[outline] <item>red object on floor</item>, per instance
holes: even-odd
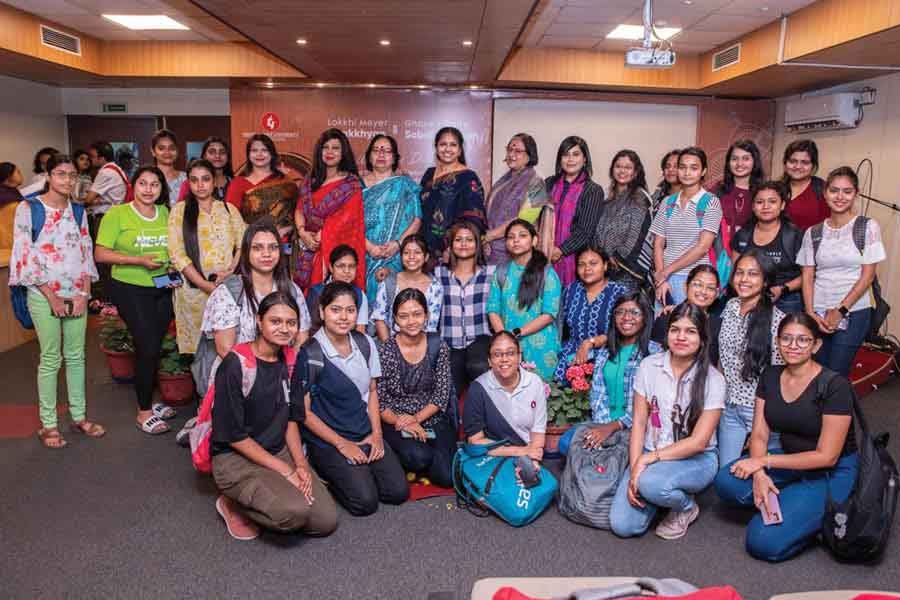
[[[864,346],[860,348],[854,359],[850,372],[850,380],[858,396],[862,397],[884,384],[896,374],[897,366],[892,353],[875,350]]]
[[[41,426],[37,403],[25,405],[19,404],[0,404],[0,439],[23,439],[33,436]],[[57,407],[57,415],[62,416],[68,412],[68,406],[60,403]]]
[[[455,490],[452,488],[445,488],[433,485],[427,485],[419,483],[412,483],[410,486],[410,493],[408,501],[416,501],[430,498],[446,496],[455,496]]]
[[[659,600],[741,600],[741,597],[733,587],[729,586],[703,588],[693,593],[677,596],[650,596]],[[511,587],[502,587],[493,596],[492,600],[541,600],[541,599],[528,596]],[[641,597],[637,596],[624,599],[622,600],[640,600]]]

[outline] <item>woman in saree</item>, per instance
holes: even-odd
[[[246,162],[237,175],[228,185],[225,200],[229,203],[238,208],[245,222],[249,225],[266,216],[272,217],[281,237],[281,243],[289,242],[293,227],[292,217],[295,207],[297,195],[297,185],[279,169],[279,156],[273,140],[265,134],[255,134],[248,141],[246,147]]]
[[[514,219],[520,218],[537,225],[541,242],[552,241],[552,206],[544,181],[537,173],[534,168],[538,163],[537,145],[533,137],[525,133],[518,133],[511,138],[507,145],[505,162],[510,169],[493,186],[487,201],[487,222],[489,228],[483,238],[484,250],[490,264],[497,265],[508,261],[509,257],[506,250],[505,229]],[[552,247],[542,247],[542,251],[548,254]],[[541,231],[542,227],[549,227],[548,231]],[[536,223],[540,217],[540,224]]]
[[[371,139],[365,158],[367,171],[362,178],[365,185],[363,196],[366,243],[366,287],[369,304],[374,305],[378,285],[388,274],[402,270],[399,250],[401,241],[419,230],[421,223],[421,207],[418,196],[420,188],[413,180],[399,170],[400,157],[395,139],[389,135],[379,134]]]
[[[304,290],[324,281],[328,273],[328,256],[338,245],[345,244],[353,248],[362,261],[366,251],[365,225],[362,190],[355,159],[348,139],[340,129],[331,128],[322,133],[315,146],[313,170],[301,186],[294,215],[300,249],[297,258],[294,280]],[[365,291],[366,268],[364,264],[358,264],[354,285]]]
[[[436,166],[427,169],[421,180],[422,233],[428,243],[429,253],[433,261],[440,263],[447,244],[445,238],[450,226],[458,219],[464,219],[474,223],[482,233],[486,230],[484,199],[484,190],[478,175],[466,165],[463,136],[459,130],[453,127],[443,127],[435,135]]]

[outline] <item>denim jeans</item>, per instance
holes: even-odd
[[[795,291],[783,295],[776,303],[777,308],[786,314],[795,313],[800,313],[804,312],[804,307],[801,292]]]
[[[671,289],[670,294],[674,303],[676,305],[681,303],[687,299],[687,274],[676,274],[669,275],[668,282]]]
[[[747,436],[752,429],[754,408],[732,403],[726,403],[717,431],[717,436],[719,459],[720,464],[728,464],[737,459],[742,455]],[[769,438],[768,448],[770,451],[780,448],[780,434],[772,431]]]
[[[767,526],[763,524],[761,514],[757,511],[748,524],[746,535],[746,548],[748,553],[755,558],[772,562],[779,562],[795,556],[811,543],[822,527],[828,488],[836,502],[845,501],[854,487],[858,466],[858,453],[842,456],[833,468],[810,471],[803,471],[783,469],[771,469],[768,474],[780,492],[778,498],[783,520],[780,524]],[[725,464],[715,478],[715,487],[718,494],[724,501],[755,510],[753,499],[753,477],[743,480],[730,473],[731,464]]]
[[[873,311],[871,307],[851,312],[848,316],[849,324],[847,329],[824,336],[822,346],[815,356],[816,361],[826,367],[847,377],[851,369],[855,355],[864,341],[869,330]]]
[[[704,490],[713,480],[719,467],[716,449],[708,449],[687,459],[657,462],[648,466],[638,480],[639,493],[646,505],[641,509],[630,504],[627,495],[630,469],[627,469],[619,483],[611,508],[610,519],[612,531],[619,537],[630,537],[642,535],[647,531],[658,508],[668,508],[678,511],[688,510],[695,504],[692,495]]]

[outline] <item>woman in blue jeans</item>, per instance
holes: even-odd
[[[758,510],[747,527],[746,547],[749,554],[758,559],[777,562],[792,558],[810,544],[821,530],[828,491],[836,502],[844,501],[853,489],[858,467],[858,454],[852,427],[852,387],[847,379],[817,363],[813,356],[822,346],[822,335],[816,322],[808,315],[795,313],[785,317],[779,328],[778,341],[786,366],[769,366],[761,377],[757,393],[749,456],[724,466],[715,478],[716,491],[723,500]],[[771,431],[780,433],[782,449],[769,453],[767,445]],[[763,522],[762,511],[772,514],[780,511],[781,523],[766,526]]]
[[[699,507],[693,497],[711,483],[718,469],[716,430],[724,404],[725,386],[724,377],[709,363],[706,316],[700,308],[683,302],[671,314],[667,340],[668,351],[645,358],[638,369],[634,385],[634,412],[629,452],[630,464],[618,486],[611,509],[610,518],[612,532],[621,537],[639,536],[646,532],[658,509],[669,508],[669,512],[656,528],[656,534],[665,539],[677,539],[685,535],[689,526],[699,515]]]
[[[874,219],[858,215],[855,208],[859,187],[857,175],[850,167],[839,167],[831,172],[826,180],[825,197],[831,214],[825,222],[809,228],[804,235],[802,246],[797,256],[797,263],[802,266],[803,296],[806,313],[813,319],[824,336],[816,360],[824,366],[847,377],[854,358],[870,329],[873,303],[871,287],[876,275],[877,264],[886,258],[879,225]]]

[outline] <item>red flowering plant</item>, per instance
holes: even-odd
[[[591,415],[590,396],[594,364],[589,362],[581,365],[572,365],[565,372],[566,383],[560,383],[554,380],[549,385],[550,389],[547,403],[548,423],[559,426],[583,422],[589,420]]]

